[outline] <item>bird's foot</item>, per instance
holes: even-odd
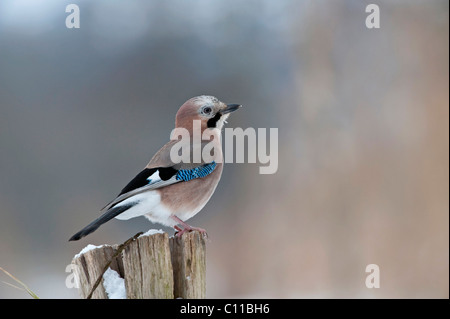
[[[196,227],[191,226],[187,225],[189,227],[184,227],[183,229],[177,226],[174,226],[175,231],[176,229],[175,236],[177,237],[181,237],[184,233],[193,231],[197,231],[201,233],[204,238],[207,238],[208,236],[206,230],[202,228]]]
[[[174,228],[176,231],[175,235],[176,237],[180,237],[186,232],[197,231],[201,233],[204,238],[208,238],[208,236],[206,230],[202,228],[196,227],[191,226],[187,224],[176,216],[173,216],[173,217],[183,228],[180,227],[176,225],[175,224]]]

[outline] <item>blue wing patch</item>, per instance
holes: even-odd
[[[178,171],[176,175],[176,179],[182,181],[189,181],[193,179],[205,177],[206,176],[213,172],[216,166],[216,164],[213,160],[213,162],[205,164],[201,166],[191,169],[186,170],[182,169]]]

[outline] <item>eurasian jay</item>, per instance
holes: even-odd
[[[240,108],[239,104],[226,104],[211,96],[199,96],[190,99],[181,106],[176,115],[175,128],[172,132],[171,140],[156,153],[144,169],[125,186],[116,198],[105,206],[101,211],[102,215],[71,237],[70,241],[77,240],[95,231],[101,225],[114,218],[125,220],[143,215],[152,222],[172,227],[177,231],[176,235],[180,236],[185,232],[196,230],[206,235],[205,229],[190,226],[185,222],[195,215],[202,209],[212,196],[221,177],[223,166],[223,157],[221,143],[221,130],[230,113]],[[176,145],[182,151],[189,151],[189,160],[178,162],[173,160],[176,154],[172,149]],[[202,154],[208,144],[209,149],[207,160],[202,156],[195,161],[195,155]],[[181,139],[183,131],[189,134],[188,141]]]

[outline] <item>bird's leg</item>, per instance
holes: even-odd
[[[176,229],[177,231],[175,235],[178,237],[180,237],[186,232],[194,231],[198,231],[205,237],[207,237],[207,233],[205,229],[191,226],[186,223],[178,217],[175,215],[170,216],[179,224],[184,228],[182,229],[176,225],[174,227],[175,231]]]

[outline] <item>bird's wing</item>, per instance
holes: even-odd
[[[118,196],[104,207],[103,207],[101,211],[106,211],[121,202],[131,197],[144,192],[153,190],[173,184],[192,180],[192,179],[205,177],[214,171],[216,164],[213,160],[213,162],[204,164],[199,164],[192,168],[192,164],[171,166],[172,167],[162,167],[146,168],[133,178],[122,190]]]

